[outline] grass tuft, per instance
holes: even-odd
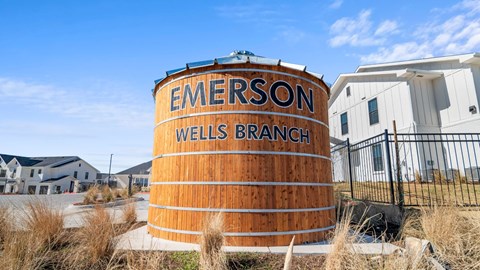
[[[57,244],[63,233],[64,217],[60,211],[56,211],[51,208],[45,202],[40,201],[36,202],[31,202],[27,204],[27,211],[25,216],[24,221],[26,228],[29,232],[33,232],[35,236],[38,240],[40,244],[50,246]]]
[[[448,265],[453,269],[480,269],[480,215],[476,212],[466,211],[460,207],[435,207],[422,209],[420,216],[413,217],[407,220],[403,234],[407,236],[412,236],[430,241],[433,245],[435,249],[435,256],[442,262]]]
[[[98,198],[99,189],[97,185],[90,187],[87,191],[84,197],[83,203],[86,204],[92,204],[96,203],[96,202]]]
[[[343,212],[341,220],[337,224],[336,230],[334,232],[333,238],[331,242],[332,246],[330,252],[326,257],[324,267],[326,269],[332,270],[351,269],[368,269],[368,261],[361,255],[355,253],[353,249],[353,244],[361,232],[358,230],[351,232],[350,224],[352,219],[353,209],[347,209]]]
[[[114,244],[113,240],[115,236],[115,229],[113,225],[113,219],[105,209],[101,207],[97,207],[91,212],[87,212],[83,219],[85,224],[73,234],[72,239],[75,243],[70,257],[67,258],[67,263],[75,268],[81,268],[83,269],[93,265],[103,265],[107,263],[114,250]]]
[[[11,220],[12,218],[10,210],[8,207],[1,206],[0,209],[0,250],[2,249],[3,245],[4,242],[6,238],[11,232],[12,227]]]
[[[211,214],[207,215],[204,221],[202,233],[200,240],[200,268],[204,270],[219,270],[227,268],[227,260],[224,252],[222,248],[225,243],[225,239],[223,234],[224,230],[224,221],[222,212],[215,214]]]
[[[125,205],[122,209],[123,219],[126,224],[130,226],[134,224],[137,221],[137,217],[136,206],[135,202],[133,202]]]
[[[111,189],[107,186],[104,186],[101,191],[102,198],[104,202],[110,202],[115,200],[113,199],[115,199]]]

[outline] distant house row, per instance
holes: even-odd
[[[0,194],[6,193],[29,194],[56,194],[68,192],[79,192],[84,190],[89,186],[96,184],[108,184],[109,174],[102,173],[89,163],[77,156],[34,157],[27,157],[3,154],[0,154]],[[119,173],[110,175],[110,185],[120,188],[128,187],[129,175],[132,174],[132,184],[140,186],[148,186],[149,182],[151,161],[133,167]]]

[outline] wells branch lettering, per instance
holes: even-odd
[[[309,131],[310,130],[296,127],[291,127],[289,128],[285,126],[280,127],[276,125],[270,126],[265,124],[260,127],[256,124],[236,124],[234,127],[235,140],[262,140],[277,141],[281,139],[286,142],[289,141],[295,143],[310,143],[310,136]],[[183,128],[176,129],[176,142],[194,141],[223,140],[228,137],[227,124],[221,124],[216,127],[212,125],[204,126],[190,126]]]

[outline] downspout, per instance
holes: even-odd
[[[412,92],[413,90],[411,85],[409,82],[416,76],[416,72],[413,72],[413,73],[406,81],[408,88],[408,94],[410,102],[410,110],[412,118],[412,122],[413,132],[414,134],[417,133],[417,126],[414,113],[413,106]]]

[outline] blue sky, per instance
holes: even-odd
[[[102,171],[108,171],[109,156],[113,153],[112,171],[116,172],[150,159],[153,141],[153,113],[154,105],[150,90],[155,79],[162,77],[165,71],[183,66],[187,62],[204,60],[227,55],[234,50],[246,49],[260,55],[288,62],[307,65],[309,70],[324,74],[325,81],[332,83],[340,73],[353,72],[360,64],[394,61],[475,52],[480,52],[480,0],[450,1],[360,1],[356,0],[306,1],[83,1],[44,1],[0,0],[0,125],[0,153],[30,156],[78,155]]]

